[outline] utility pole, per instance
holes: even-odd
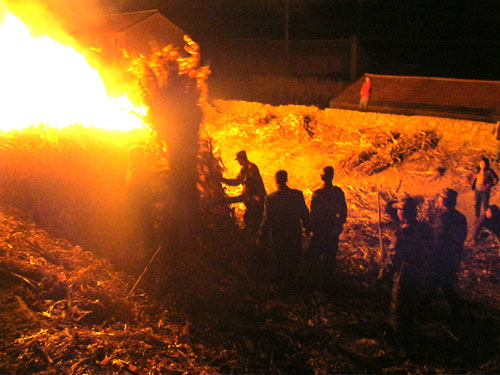
[[[285,26],[285,55],[286,67],[287,73],[289,69],[290,46],[290,0],[285,0],[285,10],[284,14],[285,18],[284,22]]]
[[[356,33],[352,36],[351,43],[351,52],[350,73],[350,78],[352,82],[356,79],[358,72],[358,50],[359,38],[357,34]]]
[[[363,0],[357,0],[358,5],[357,20],[356,30],[352,38],[351,43],[351,61],[350,78],[353,82],[355,80],[358,74],[359,54],[359,46],[362,35],[363,11],[364,13],[363,6]]]

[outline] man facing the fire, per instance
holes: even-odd
[[[323,187],[313,192],[311,203],[311,213],[308,231],[313,233],[309,247],[309,251],[311,262],[318,272],[318,276],[322,279],[329,275],[335,268],[339,237],[343,230],[343,226],[346,221],[347,215],[347,207],[344,193],[340,187],[332,185],[334,174],[334,167],[328,166],[322,169],[321,179],[324,183]]]
[[[250,162],[247,157],[246,151],[241,151],[237,153],[236,158],[241,167],[240,171],[237,177],[233,179],[222,178],[222,182],[228,185],[233,186],[243,185],[243,189],[242,194],[238,196],[228,198],[227,203],[231,203],[244,202],[246,209],[244,215],[245,230],[251,234],[255,234],[258,230],[261,222],[264,206],[264,201],[266,194],[265,187],[259,170],[256,164]]]
[[[276,257],[276,265],[277,277],[283,288],[291,291],[296,281],[296,276],[299,270],[299,266],[302,249],[302,228],[307,226],[309,211],[306,205],[303,193],[299,190],[289,188],[287,184],[288,178],[288,173],[284,170],[280,170],[275,175],[275,179],[277,187],[277,191],[266,196],[264,212],[260,230],[260,242],[263,243],[269,238]]]
[[[437,285],[442,291],[450,306],[451,312],[454,318],[458,317],[460,300],[456,291],[457,273],[463,256],[464,248],[464,243],[467,237],[467,221],[464,215],[456,209],[457,199],[458,192],[450,188],[445,188],[438,198],[438,211],[433,221],[433,225],[435,240],[435,274]]]

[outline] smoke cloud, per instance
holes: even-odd
[[[47,0],[0,0],[0,4],[3,2],[7,7],[26,23],[42,34],[46,33],[48,29],[52,35],[55,28],[63,30],[78,41],[81,44],[90,44],[92,39],[92,32],[100,27],[103,22],[103,16],[108,13],[114,12],[120,10],[119,1],[115,0]]]

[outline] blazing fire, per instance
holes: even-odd
[[[34,36],[26,25],[19,18],[7,11],[5,16],[0,21],[0,45],[2,52],[0,63],[0,101],[2,108],[0,115],[0,130],[7,131],[42,124],[55,128],[61,128],[74,124],[79,124],[90,127],[117,130],[131,130],[145,126],[141,118],[146,112],[144,107],[134,105],[126,95],[119,97],[108,96],[104,83],[98,71],[91,67],[85,56],[71,46],[62,44],[47,36]]]

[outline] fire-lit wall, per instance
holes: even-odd
[[[143,21],[128,28],[124,33],[124,38],[125,48],[129,51],[136,51],[140,53],[148,53],[154,48],[161,48],[167,45],[171,44],[182,49],[185,43],[183,42],[184,31],[180,29],[159,13],[155,13]]]
[[[161,48],[170,44],[182,50],[184,44],[183,37],[185,32],[174,24],[160,13],[152,10],[151,14],[135,22],[133,19],[120,21],[117,26],[115,21],[111,21],[95,34],[95,44],[102,50],[102,54],[105,59],[117,63],[123,56],[122,50],[126,50],[130,55],[149,55],[156,49]],[[114,19],[122,15],[113,15]],[[129,17],[129,14],[123,14],[124,17]]]

